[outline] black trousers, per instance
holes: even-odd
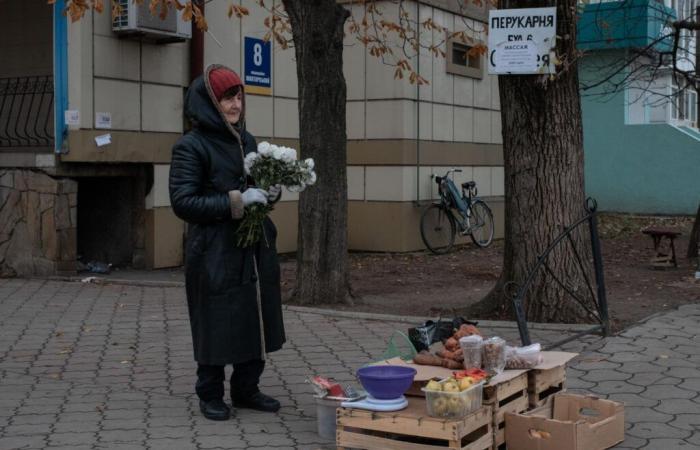
[[[245,398],[259,392],[258,386],[260,377],[264,369],[265,361],[261,360],[252,360],[247,362],[233,365],[233,372],[230,379],[231,395],[232,398]],[[197,375],[198,379],[195,387],[198,397],[204,401],[208,401],[224,398],[225,366],[198,364]]]

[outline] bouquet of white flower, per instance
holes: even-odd
[[[313,185],[316,181],[316,175],[314,171],[314,162],[311,158],[301,161],[297,160],[297,152],[291,148],[273,145],[262,141],[258,146],[257,151],[246,154],[244,162],[245,172],[255,180],[256,187],[267,190],[272,186],[278,184],[294,192],[301,192],[308,186]],[[266,216],[272,209],[271,205],[254,204],[246,208],[246,213],[239,226],[237,233],[237,245],[244,247],[251,246],[259,241],[262,236],[267,241],[263,228],[263,222]]]

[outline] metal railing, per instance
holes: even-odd
[[[505,290],[505,295],[511,299],[517,322],[522,345],[530,345],[531,343],[524,303],[526,296],[530,291],[538,275],[548,276],[548,282],[555,282],[568,295],[562,297],[562,301],[573,301],[598,322],[590,328],[567,337],[557,342],[547,345],[548,349],[558,347],[587,334],[599,333],[607,337],[610,333],[610,323],[603,269],[603,264],[597,222],[597,204],[594,199],[588,198],[585,207],[587,214],[583,217],[565,228],[561,234],[556,237],[540,255],[523,283],[510,282]],[[556,275],[550,264],[549,257],[556,248],[566,245],[570,248],[584,286],[583,290],[572,289],[567,282]],[[589,239],[574,239],[574,232],[587,232]],[[586,242],[590,243],[590,250],[584,248]]]
[[[42,76],[19,77],[9,78],[0,78],[0,150],[40,151],[53,149],[54,139],[54,125],[53,121],[54,89],[53,76]]]

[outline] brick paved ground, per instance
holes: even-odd
[[[149,449],[280,448],[315,449],[332,447],[316,434],[315,405],[305,378],[316,372],[350,383],[358,366],[380,357],[393,330],[405,330],[406,322],[320,314],[297,308],[284,311],[289,342],[282,351],[272,354],[262,381],[263,390],[281,400],[283,407],[277,415],[242,410],[229,422],[212,422],[201,417],[193,391],[194,369],[183,288],[124,285],[100,285],[60,281],[0,279],[0,449]],[[628,434],[624,448],[700,448],[700,363],[698,333],[700,306],[689,306],[669,314],[655,318],[618,336],[603,341],[593,337],[566,346],[577,351],[587,345],[595,350],[585,353],[569,371],[569,387],[627,401]],[[488,333],[514,340],[518,332],[511,324],[492,323],[482,327]],[[533,338],[545,342],[560,338],[568,332],[557,326],[532,330]]]

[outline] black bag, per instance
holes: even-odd
[[[461,317],[457,317],[451,320],[442,320],[441,318],[436,322],[429,320],[417,327],[408,328],[408,335],[409,339],[418,352],[428,349],[431,344],[444,341],[453,335],[456,330],[463,324],[468,324],[476,326],[478,322],[469,321]]]

